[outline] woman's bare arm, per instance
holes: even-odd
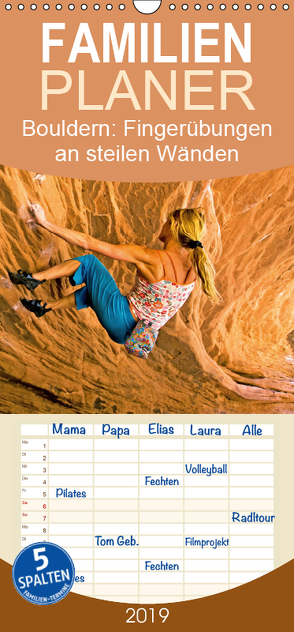
[[[40,205],[31,205],[30,209],[38,225],[42,227],[73,245],[102,254],[114,259],[129,262],[136,264],[141,263],[152,264],[152,259],[156,256],[151,249],[133,244],[127,245],[117,245],[102,241],[86,234],[76,231],[58,226],[50,222],[46,218],[45,213]]]

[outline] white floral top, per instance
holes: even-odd
[[[151,283],[137,275],[134,287],[127,296],[129,302],[133,313],[140,321],[143,320],[150,322],[155,329],[160,329],[183,305],[191,293],[195,285],[195,280],[191,283],[183,285],[173,282],[167,278],[165,273],[164,278],[157,282]]]

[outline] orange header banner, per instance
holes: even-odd
[[[180,181],[226,177],[274,169],[294,163],[292,62],[293,58],[293,21],[290,5],[261,4],[231,5],[172,4],[165,0],[129,0],[124,4],[62,5],[1,3],[0,14],[1,78],[2,92],[0,129],[1,145],[0,160],[2,164],[31,171],[83,179],[122,181]]]

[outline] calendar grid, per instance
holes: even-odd
[[[228,452],[228,461],[229,477],[230,475],[230,470],[231,456],[230,443],[229,441]],[[228,515],[230,515],[231,509],[231,494],[229,494],[228,503]],[[229,568],[230,570],[231,560],[231,552],[229,547],[228,554]],[[229,574],[228,589],[232,588],[231,587],[231,585],[230,572]],[[228,519],[229,529],[229,537],[231,536],[230,529],[230,522]]]
[[[74,561],[76,569],[75,592],[104,599],[145,603],[188,600],[223,591],[256,578],[274,568],[274,477],[274,424],[168,424],[86,424],[65,425],[40,423],[21,425],[21,496],[26,508],[21,524],[21,547],[37,541],[54,542],[67,549]],[[46,527],[42,523],[42,510],[46,507]],[[73,428],[73,434],[64,434],[64,428]]]
[[[92,570],[93,574],[92,591],[92,596],[96,595],[95,594],[95,586],[94,573],[95,555],[94,536],[93,538],[93,542],[92,561]],[[92,464],[93,484],[93,492],[92,490],[93,496],[93,500],[94,498],[95,490],[94,481],[94,477],[95,457],[94,447],[94,443],[93,441],[92,460]],[[93,531],[94,533],[95,516],[94,505],[94,501],[93,503],[92,516]]]
[[[183,524],[185,521],[186,507],[185,503],[186,497],[186,490],[184,485],[183,494]],[[185,435],[183,438],[183,482],[185,479]],[[183,572],[185,578],[185,547],[185,543],[184,534],[183,537]],[[186,600],[185,580],[183,583],[183,600]]]

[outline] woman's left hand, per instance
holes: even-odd
[[[44,209],[38,204],[30,204],[29,207],[34,219],[38,225],[45,226],[47,221],[46,218]]]

